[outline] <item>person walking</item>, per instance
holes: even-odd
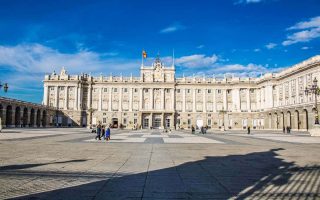
[[[101,134],[100,138],[101,136],[104,140],[105,138],[105,126],[103,125],[102,124]]]
[[[247,133],[249,136],[250,132],[250,126],[248,126],[247,129]]]
[[[97,140],[97,137],[100,141],[101,139],[101,135],[100,137],[101,131],[101,126],[102,125],[98,124],[97,129],[97,131],[95,139]]]
[[[195,129],[193,125],[192,128],[191,126],[192,134],[196,133],[195,132]]]
[[[110,140],[111,130],[110,129],[111,125],[109,125],[106,130],[105,133],[105,140],[108,141]]]
[[[2,130],[2,118],[0,116],[0,133]]]
[[[285,133],[285,127],[283,127],[283,133]]]

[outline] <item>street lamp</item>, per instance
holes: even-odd
[[[0,81],[0,91],[3,86],[4,92],[6,92],[8,91],[8,83],[4,83],[3,85]]]
[[[310,87],[306,87],[305,89],[305,93],[306,95],[310,94],[314,94],[315,96],[315,105],[314,103],[315,111],[315,124],[319,124],[318,108],[317,107],[317,96],[320,95],[320,87],[319,89],[317,82],[318,84],[318,80],[315,78],[314,77],[313,83]]]

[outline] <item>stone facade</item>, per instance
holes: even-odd
[[[198,77],[175,77],[175,66],[165,67],[158,57],[151,66],[140,66],[140,77],[106,76],[93,77],[87,74],[77,75],[70,75],[63,69],[60,74],[45,75],[43,104],[57,108],[65,115],[57,118],[62,125],[75,124],[81,126],[88,126],[100,122],[104,124],[111,124],[115,127],[122,126],[126,128],[179,128],[188,129],[192,126],[203,125],[213,129],[245,129],[249,126],[253,129],[281,129],[289,125],[293,130],[306,130],[313,127],[314,121],[314,96],[304,94],[305,87],[311,85],[314,78],[320,79],[320,55],[311,58],[278,73],[268,73],[258,78],[249,77],[245,78],[233,77],[218,78]]]
[[[5,128],[22,127],[49,127],[55,125],[55,116],[57,115],[57,111],[53,108],[39,104],[32,103],[9,98],[0,97],[0,120],[1,126]]]

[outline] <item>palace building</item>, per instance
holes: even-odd
[[[260,77],[248,77],[244,78],[236,77],[213,78],[205,77],[175,77],[175,65],[165,66],[158,57],[151,66],[140,65],[140,77],[102,76],[95,77],[88,74],[70,75],[63,68],[60,74],[53,73],[44,77],[44,94],[43,101],[44,105],[55,107],[64,114],[56,116],[53,120],[61,126],[88,126],[100,123],[105,124],[110,124],[114,127],[133,128],[142,128],[147,129],[152,128],[189,129],[193,126],[206,126],[212,129],[245,129],[249,126],[253,129],[282,129],[289,126],[293,130],[308,130],[314,126],[316,109],[314,94],[305,94],[305,88],[311,86],[315,78],[320,80],[320,54],[277,73],[267,73]]]

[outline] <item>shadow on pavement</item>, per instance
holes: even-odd
[[[2,166],[0,167],[0,171],[5,170],[18,170],[30,168],[46,165],[53,164],[59,164],[68,163],[79,162],[83,162],[88,161],[84,159],[80,159],[78,160],[71,160],[65,161],[53,162],[45,163],[29,164],[13,165]]]
[[[166,199],[174,198],[187,199],[196,199],[200,198],[207,199],[290,199],[315,199],[319,198],[319,185],[320,169],[318,165],[312,166],[299,167],[292,162],[287,162],[278,157],[278,151],[284,149],[273,149],[263,152],[256,152],[243,155],[235,155],[207,157],[205,159],[192,162],[188,162],[174,167],[134,174],[98,173],[98,174],[67,172],[60,181],[55,181],[62,177],[50,172],[41,172],[39,177],[43,179],[43,184],[47,180],[46,184],[34,189],[30,195],[26,195],[26,191],[12,193],[11,195],[21,196],[16,199],[126,199],[130,198],[145,199],[155,199],[159,198]],[[34,176],[31,172],[22,176]],[[7,194],[6,198],[10,198],[15,197]],[[1,173],[0,179],[7,174]],[[15,178],[20,178],[17,174]]]

